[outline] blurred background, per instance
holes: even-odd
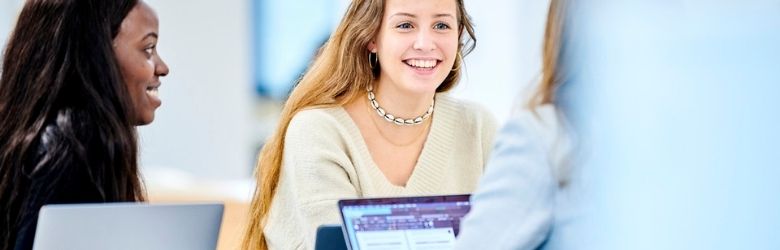
[[[246,204],[251,198],[254,187],[252,175],[257,154],[264,141],[274,128],[283,102],[295,81],[305,69],[315,50],[327,39],[344,12],[350,0],[304,0],[292,1],[258,0],[190,1],[146,0],[156,10],[160,21],[160,37],[158,50],[172,72],[163,79],[160,94],[163,101],[152,124],[140,128],[142,170],[151,201],[223,200],[229,205],[225,219],[230,223],[222,234],[237,239],[239,229],[232,224],[240,224]],[[485,105],[502,122],[508,118],[512,103],[525,92],[538,75],[540,64],[540,50],[547,5],[547,0],[465,0],[466,7],[475,24],[477,39],[476,49],[465,58],[465,73],[459,86],[453,91],[454,95]],[[4,45],[24,0],[1,0],[0,5],[0,42]],[[226,243],[221,237],[220,248],[234,243]]]
[[[140,127],[142,164],[149,183],[157,184],[157,179],[171,176],[241,183],[248,180],[254,170],[255,157],[265,139],[276,126],[276,120],[282,104],[295,81],[305,69],[317,48],[324,43],[348,5],[349,0],[303,0],[299,1],[243,0],[210,1],[195,0],[185,3],[167,0],[146,0],[157,11],[160,21],[160,39],[158,50],[171,69],[171,74],[164,78],[160,93],[163,103],[152,125]],[[465,58],[465,74],[460,84],[453,92],[457,96],[477,102],[489,108],[501,122],[508,117],[512,103],[538,75],[542,31],[547,5],[546,1],[495,0],[487,2],[467,0],[466,6],[476,25],[477,46],[474,52]],[[23,0],[5,0],[0,3],[0,40],[4,45]],[[236,197],[247,198],[246,185],[238,184],[240,192],[234,193]],[[174,185],[184,180],[164,180]]]
[[[580,239],[579,244],[568,249],[780,249],[780,197],[776,193],[780,188],[780,125],[780,6],[779,0],[718,1],[693,0],[647,1],[593,0],[589,1],[574,1],[568,35],[571,71],[567,97],[575,126],[581,136],[583,157],[579,160],[586,218],[570,237]]]
[[[577,2],[567,34],[571,78],[566,87],[568,114],[581,142],[576,174],[583,194],[583,211],[590,211],[585,220],[563,236],[578,240],[567,249],[780,249],[780,212],[778,148],[780,140],[780,97],[780,0],[715,1],[695,0],[639,1],[594,0]],[[317,48],[323,43],[341,16],[349,0],[249,1],[193,1],[151,0],[147,2],[159,12],[161,37],[158,50],[172,70],[159,91],[164,102],[153,124],[140,128],[142,167],[151,201],[222,200],[227,207],[219,249],[234,249],[254,186],[252,178],[256,154],[275,125],[283,100]],[[465,76],[453,94],[486,106],[503,123],[516,102],[525,100],[540,71],[540,50],[548,0],[465,0],[466,7],[474,21],[478,39],[476,50],[465,58]],[[0,42],[4,43],[23,0],[0,0]]]

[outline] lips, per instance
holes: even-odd
[[[403,61],[407,64],[407,65],[418,68],[432,68],[436,66],[439,62],[439,60],[431,59],[411,59]]]
[[[149,98],[154,104],[155,102],[155,106],[159,106],[161,103],[161,101],[159,97],[159,88],[161,84],[158,83],[153,85],[148,86],[145,90],[145,92]]]
[[[407,65],[415,68],[422,69],[431,69],[437,66],[441,61],[436,59],[409,59],[402,61]]]

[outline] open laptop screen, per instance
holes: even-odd
[[[385,198],[344,200],[338,201],[344,225],[345,237],[351,250],[406,249],[450,249],[459,231],[460,220],[470,211],[469,195],[450,195],[444,196]]]

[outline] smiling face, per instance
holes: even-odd
[[[387,0],[381,26],[377,36],[368,46],[368,50],[376,53],[381,67],[379,78],[379,84],[385,86],[390,85],[401,91],[415,94],[434,93],[436,89],[445,79],[453,67],[457,53],[459,38],[457,12],[457,4],[455,0]]]
[[[118,33],[114,40],[114,51],[124,81],[127,86],[133,106],[136,125],[143,125],[151,123],[154,119],[154,111],[162,104],[158,96],[158,89],[161,84],[159,78],[168,74],[169,69],[158,54],[156,48],[158,37],[158,18],[152,9],[143,2],[139,2],[128,14],[122,22]]]

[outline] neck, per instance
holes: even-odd
[[[398,117],[409,118],[420,116],[428,110],[434,99],[435,91],[428,93],[421,93],[404,91],[394,87],[390,84],[379,84],[375,81],[373,89],[376,100],[385,111]]]

